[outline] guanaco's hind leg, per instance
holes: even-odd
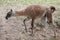
[[[45,16],[44,15],[41,19],[41,22],[44,27],[48,28],[48,25],[47,20]]]
[[[44,16],[41,18],[42,25],[44,26],[44,29],[43,28],[41,29],[43,31],[43,34],[45,36],[46,33],[48,29],[48,27],[49,26],[47,22],[47,20],[46,17]],[[42,29],[43,29],[43,30]]]
[[[25,28],[25,29],[27,33],[27,28],[25,22],[29,20],[31,18],[28,17],[23,20],[23,21]]]

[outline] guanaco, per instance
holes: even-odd
[[[45,7],[45,6],[40,5],[36,4],[38,5],[30,5],[24,9],[20,10],[13,11],[12,9],[8,12],[7,13],[6,17],[5,18],[7,19],[11,17],[12,16],[26,16],[28,18],[25,18],[23,22],[24,22],[25,28],[26,32],[27,31],[26,24],[25,26],[25,21],[30,20],[28,19],[32,19],[31,23],[31,27],[32,33],[33,34],[34,21],[36,18],[41,18],[42,25],[46,26],[47,24],[46,25],[47,22],[53,24],[52,21],[53,23],[52,18],[52,13],[56,10],[54,6]],[[46,17],[47,19],[49,21],[46,21]]]

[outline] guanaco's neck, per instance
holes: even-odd
[[[25,10],[16,10],[18,11],[14,11],[14,16],[25,16],[26,14],[25,15]]]

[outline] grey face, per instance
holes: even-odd
[[[10,18],[12,15],[12,8],[7,14],[5,18],[6,19]]]

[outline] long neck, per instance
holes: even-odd
[[[15,11],[14,15],[17,16],[25,16],[26,14],[25,15],[25,10],[18,10],[20,11]]]

